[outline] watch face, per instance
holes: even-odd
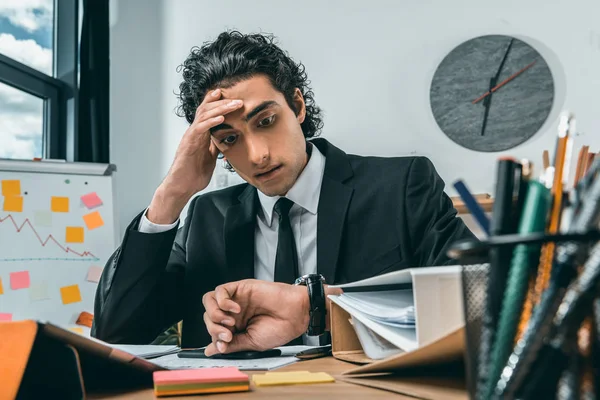
[[[550,69],[541,55],[532,47],[526,43],[513,37],[497,35],[477,37],[464,43],[451,51],[443,60],[435,72],[430,89],[430,102],[433,115],[440,129],[452,140],[462,146],[473,150],[489,152],[506,150],[524,142],[536,134],[547,119],[551,111],[554,98],[554,82]]]

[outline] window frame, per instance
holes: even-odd
[[[40,98],[44,100],[42,151],[42,158],[63,159],[70,161],[77,161],[77,146],[78,127],[77,120],[79,40],[78,10],[79,0],[54,0],[53,5],[54,14],[53,23],[53,77],[0,53],[0,82]]]

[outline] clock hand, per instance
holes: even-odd
[[[481,132],[481,136],[484,136],[488,118],[490,108],[491,104],[492,96],[488,96],[484,101],[484,104],[483,104],[485,108],[484,117]],[[496,78],[494,77],[490,79],[490,89],[496,85]]]
[[[533,66],[537,61],[536,59],[535,61],[534,61],[515,73],[509,77],[507,78],[499,84],[495,86],[478,98],[473,101],[472,104],[476,104],[477,103],[491,94],[496,91],[503,86]]]
[[[502,71],[504,65],[507,59],[509,53],[511,49],[515,39],[513,39],[515,38],[511,39],[508,45],[500,65],[496,74],[494,78],[496,82],[498,80]]]
[[[503,57],[499,67],[495,76],[490,79],[489,92],[495,87],[501,73],[510,51],[514,42],[514,39],[511,39],[506,49]],[[491,100],[492,96],[490,95],[484,103],[485,109],[483,124],[482,125],[481,136],[485,135],[485,130],[487,125],[487,121],[491,104]]]

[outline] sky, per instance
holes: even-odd
[[[0,53],[49,75],[52,74],[53,0],[0,0]],[[42,156],[43,100],[0,82],[0,158],[29,159]]]

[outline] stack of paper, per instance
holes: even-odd
[[[290,372],[273,372],[257,375],[253,375],[253,381],[256,386],[273,386],[282,385],[303,384],[326,383],[335,382],[335,379],[330,375],[324,372],[314,373],[307,371],[294,371]]]
[[[413,290],[394,290],[355,292],[346,292],[338,296],[330,296],[330,299],[347,311],[352,317],[351,321],[356,333],[366,355],[373,359],[380,359],[402,352],[415,350],[418,346],[416,335],[416,319],[413,295]]]
[[[213,368],[190,370],[166,371],[156,371],[153,373],[154,385],[154,391],[156,396],[165,396],[195,394],[212,393],[239,392],[249,390],[249,379],[247,375],[241,372],[235,367],[227,368]]]
[[[118,349],[142,358],[149,359],[160,357],[165,355],[172,354],[179,352],[180,348],[174,345],[130,345],[114,344],[110,344],[111,347]]]

